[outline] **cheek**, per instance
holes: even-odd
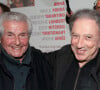
[[[74,39],[71,39],[71,45],[76,45],[77,44],[78,40]]]
[[[94,41],[92,42],[87,42],[87,47],[90,48],[98,48],[99,47],[99,43]]]
[[[87,43],[86,49],[87,48],[89,56],[90,55],[91,55],[97,51],[99,47],[98,42],[94,42],[96,41],[93,42],[89,43],[91,42]]]
[[[6,45],[6,46],[10,44],[11,44],[12,41],[8,39],[1,39],[1,43],[2,45]]]
[[[4,38],[1,40],[1,44],[6,47],[12,45],[16,44],[15,43],[13,39],[8,39]],[[22,45],[27,46],[29,43],[29,39],[20,39],[20,45]]]
[[[19,41],[22,43],[20,44],[27,45],[29,44],[29,39],[23,39]]]

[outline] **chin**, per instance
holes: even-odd
[[[22,55],[12,55],[12,57],[14,57],[18,58],[24,56]]]
[[[76,56],[76,59],[79,61],[85,61],[86,59],[87,58],[79,57]]]

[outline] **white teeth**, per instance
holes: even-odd
[[[20,49],[20,47],[11,47],[16,50]]]
[[[21,48],[13,48],[17,50]]]

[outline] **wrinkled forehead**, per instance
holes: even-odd
[[[27,23],[22,21],[23,22],[19,21],[21,22],[17,21],[7,21],[3,22],[4,29],[7,30],[13,30],[24,31],[28,31],[28,24]]]
[[[83,30],[84,33],[88,31],[91,32],[95,32],[100,33],[100,32],[97,31],[100,31],[98,25],[95,20],[91,19],[83,18],[79,18],[81,19],[77,19],[74,23],[72,28],[72,32],[74,30],[82,32],[81,30]]]

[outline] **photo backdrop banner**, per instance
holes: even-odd
[[[62,47],[63,45],[70,44],[70,31],[65,19],[66,15],[66,8],[67,6],[65,0],[2,0],[1,2],[8,5],[11,9],[13,11],[15,11],[20,12],[25,14],[29,17],[32,22],[32,28],[33,26],[32,32],[31,39],[30,37],[30,42],[31,46],[35,46],[34,47],[39,49],[43,51],[43,52],[47,52],[56,50]],[[79,9],[87,8],[91,8],[92,9],[94,1],[95,0],[69,0],[69,3],[70,7],[73,12],[73,13]]]

